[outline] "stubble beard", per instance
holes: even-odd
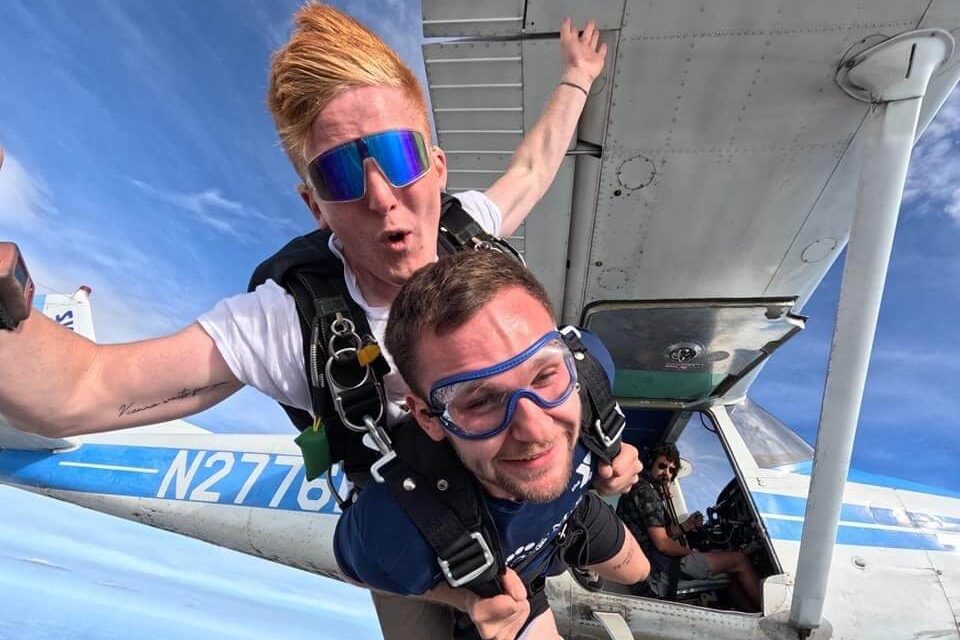
[[[529,477],[521,478],[511,475],[500,469],[494,460],[492,471],[485,469],[476,461],[465,463],[469,470],[481,480],[504,491],[516,499],[538,503],[547,503],[559,498],[567,488],[572,470],[572,454],[577,441],[569,430],[564,430],[563,435],[550,446],[564,447],[564,460],[559,464],[562,469],[555,486],[538,487],[529,485],[556,471],[557,465],[548,467]],[[534,444],[517,451],[511,452],[511,456],[522,457],[544,451],[547,447]]]

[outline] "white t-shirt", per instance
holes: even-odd
[[[255,388],[281,403],[312,413],[307,377],[304,368],[303,340],[293,297],[272,280],[268,280],[251,292],[221,300],[214,308],[198,317],[198,322],[211,337],[232,373],[242,382]],[[340,240],[331,234],[329,247],[344,263],[344,278],[350,296],[365,312],[371,330],[392,369],[384,380],[388,404],[387,424],[394,424],[406,414],[402,404],[409,389],[401,378],[384,346],[384,334],[389,314],[389,306],[375,307],[368,305],[358,286],[356,275],[343,259]],[[456,195],[465,210],[491,235],[501,235],[502,214],[496,204],[480,191],[467,191]]]

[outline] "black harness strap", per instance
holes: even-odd
[[[352,431],[343,426],[335,408],[324,370],[324,364],[328,358],[327,347],[332,336],[330,329],[331,322],[341,316],[350,320],[361,335],[370,333],[365,313],[350,297],[343,279],[343,263],[329,248],[330,230],[319,230],[294,239],[255,270],[248,287],[251,291],[269,279],[285,289],[294,299],[300,324],[303,343],[304,361],[313,414],[319,417],[324,425],[329,443],[331,462],[343,461],[345,471],[365,471],[377,458],[377,453],[362,445],[363,434]],[[313,424],[313,419],[307,411],[279,403],[296,427],[302,431]],[[389,370],[384,358],[376,365],[379,371]]]
[[[339,349],[331,328],[336,321],[349,320],[360,337],[371,334],[364,311],[350,297],[343,279],[343,262],[329,250],[330,231],[317,231],[295,239],[256,269],[249,286],[250,291],[270,278],[288,291],[295,301],[303,336],[305,364],[314,415],[321,417],[330,446],[330,461],[342,461],[346,472],[370,470],[375,477],[379,475],[437,555],[444,578],[454,587],[463,586],[484,597],[501,593],[499,578],[504,566],[498,535],[483,500],[480,486],[446,442],[435,443],[412,421],[399,425],[391,435],[395,450],[385,457],[363,445],[363,434],[345,427],[331,394],[331,371],[324,370],[324,362],[334,367],[341,412],[354,426],[376,411],[380,400],[368,384],[349,385],[352,376],[359,384],[364,369],[351,361],[337,362],[331,358]],[[610,391],[605,372],[580,341],[577,330],[567,330],[563,336],[575,355],[584,406],[581,437],[589,450],[608,463],[618,453],[624,417]],[[491,249],[511,254],[522,263],[522,258],[508,243],[485,232],[454,198],[442,193],[442,213],[437,251],[442,255],[463,250]],[[282,405],[294,424],[303,430],[314,422],[306,411]],[[382,354],[372,365],[378,385],[389,369]]]
[[[622,433],[626,422],[624,415],[611,391],[608,377],[602,366],[580,341],[579,331],[572,327],[566,327],[560,330],[565,342],[574,355],[576,364],[581,396],[584,406],[581,423],[580,438],[586,448],[609,464],[616,457],[620,450]]]
[[[465,250],[494,250],[511,256],[525,266],[525,261],[520,253],[505,240],[501,238],[488,233],[464,210],[459,200],[443,192],[441,196],[441,209],[440,232],[438,238],[438,255],[447,255]]]
[[[465,587],[484,598],[502,593],[498,579],[504,566],[497,531],[482,499],[482,491],[473,475],[462,465],[448,441],[436,442],[428,437],[414,420],[410,420],[398,426],[393,435],[393,441],[397,456],[379,469],[390,492],[417,527],[437,556],[442,575],[452,587]]]
[[[251,291],[269,278],[288,291],[295,300],[301,327],[305,361],[313,414],[320,417],[327,429],[333,461],[343,460],[345,471],[365,471],[377,459],[377,454],[362,444],[362,435],[343,428],[325,379],[323,364],[327,359],[331,323],[341,316],[351,321],[360,336],[369,336],[371,332],[364,312],[350,297],[343,279],[343,263],[329,248],[330,230],[319,230],[294,239],[257,267],[247,288]],[[506,242],[487,233],[463,208],[458,198],[442,192],[438,252],[442,255],[467,249],[489,248],[510,253],[523,261]],[[345,410],[348,415],[362,417],[371,407],[371,399],[363,400],[362,393],[352,393]],[[314,423],[308,411],[280,404],[295,426],[302,431]],[[379,380],[389,372],[389,366],[381,356],[373,364]]]

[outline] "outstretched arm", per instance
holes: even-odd
[[[603,69],[607,46],[599,43],[600,33],[592,19],[579,34],[569,18],[564,18],[560,32],[561,50],[564,61],[564,68],[559,85],[554,91],[538,121],[524,137],[514,154],[506,171],[485,193],[499,206],[503,216],[502,235],[507,236],[517,229],[554,180],[575,130],[593,82]]]
[[[120,345],[99,345],[59,325],[40,313],[34,311],[15,332],[0,330],[0,414],[15,427],[50,437],[61,437],[160,422],[186,416],[214,405],[243,386],[230,371],[212,340],[197,323],[178,333],[164,338]]]

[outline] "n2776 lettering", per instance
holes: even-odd
[[[179,450],[167,469],[157,492],[157,498],[269,508],[288,509],[332,513],[340,512],[324,476],[308,482],[303,474],[303,461],[300,456],[246,452]],[[345,479],[335,467],[329,472],[333,474],[333,484],[342,492]]]

